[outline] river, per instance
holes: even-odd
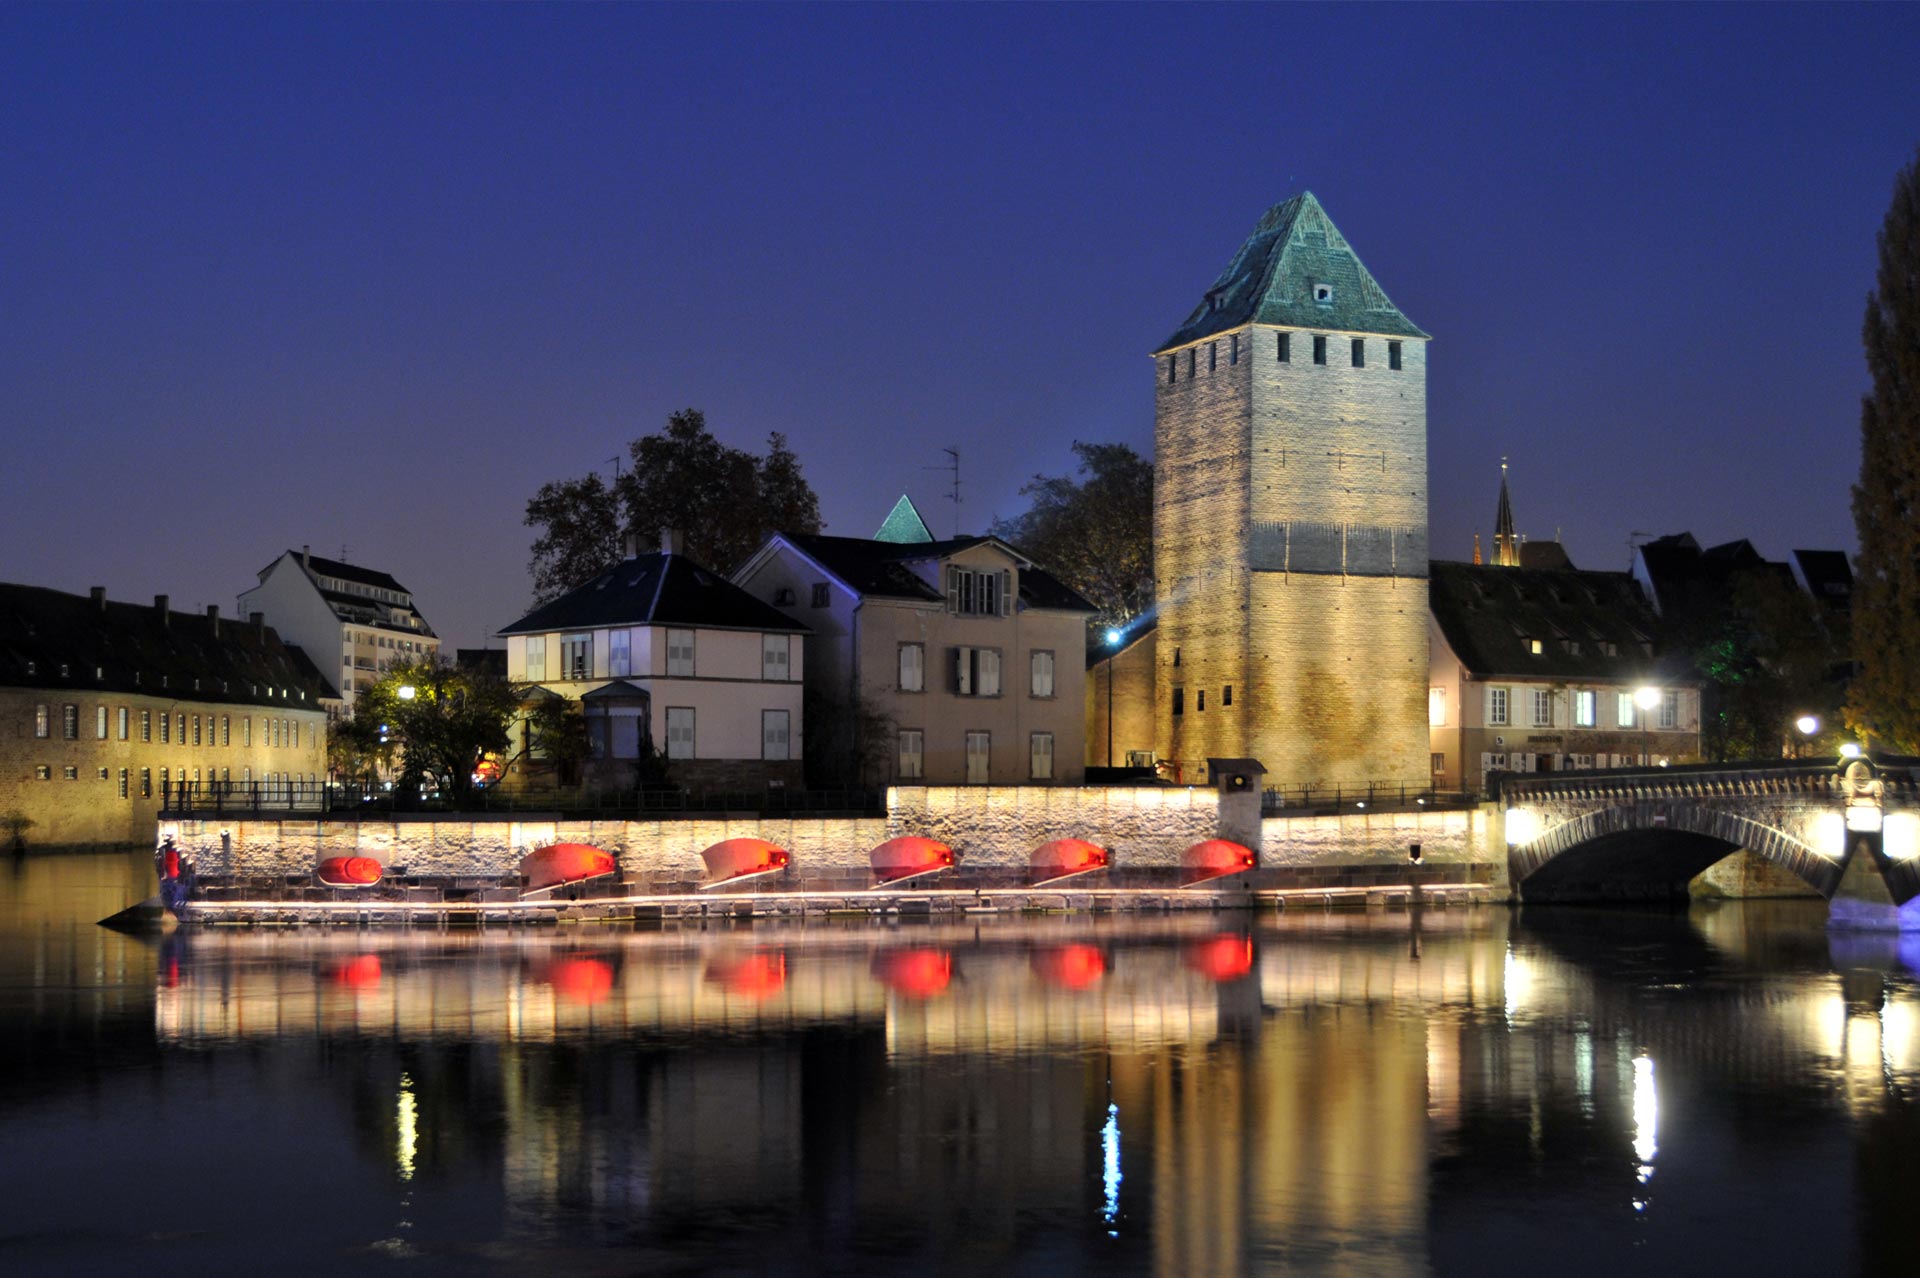
[[[0,1272],[784,1274],[1338,1274],[1913,1273],[1920,1267],[1908,1214],[1920,1168],[1920,938],[1829,938],[1819,902],[1723,904],[1679,912],[1480,908],[1414,912],[1126,918],[968,916],[963,922],[453,933],[239,932],[130,938],[93,924],[152,887],[143,856],[0,861]]]

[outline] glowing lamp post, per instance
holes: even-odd
[[[1641,720],[1643,743],[1643,755],[1642,766],[1651,766],[1650,751],[1650,726],[1647,718],[1662,701],[1662,693],[1660,689],[1650,686],[1643,686],[1635,691],[1633,698]]]
[[[1802,740],[1796,749],[1796,758],[1804,754],[1806,741],[1814,736],[1820,729],[1820,721],[1815,715],[1807,714],[1798,717],[1795,721],[1794,727],[1801,735]]]
[[[404,701],[410,701],[416,698],[417,690],[413,685],[402,685],[397,690],[397,694],[398,698]]]
[[[1113,768],[1113,705],[1114,665],[1118,647],[1123,637],[1122,631],[1116,628],[1109,628],[1105,634],[1105,640],[1109,650],[1106,660],[1107,708],[1107,767]]]

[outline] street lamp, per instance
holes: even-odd
[[[413,685],[402,685],[397,690],[397,694],[398,698],[404,701],[410,701],[415,698],[417,691]]]
[[[1109,649],[1106,659],[1107,709],[1107,767],[1113,768],[1113,702],[1114,662],[1118,647],[1123,637],[1123,632],[1116,628],[1109,628],[1105,634],[1105,640]]]
[[[1650,686],[1643,686],[1634,693],[1633,699],[1640,715],[1643,741],[1643,766],[1651,766],[1648,716],[1661,703],[1663,694],[1660,689]]]
[[[1804,754],[1805,746],[1805,740],[1813,737],[1820,729],[1820,721],[1815,715],[1805,714],[1797,718],[1794,725],[1803,738],[1802,744],[1796,749],[1796,757],[1800,757]]]

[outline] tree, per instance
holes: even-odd
[[[328,766],[333,778],[344,782],[370,781],[392,761],[393,749],[391,741],[380,736],[379,722],[364,714],[341,718],[329,723],[327,741]]]
[[[685,554],[723,573],[738,565],[776,531],[811,533],[823,528],[817,499],[783,433],[771,433],[764,458],[722,443],[712,435],[700,410],[686,409],[672,414],[663,430],[630,442],[631,467],[609,488],[596,475],[548,483],[529,501],[524,523],[541,530],[533,544],[531,565],[537,601],[545,602],[584,583],[619,559],[621,537],[632,532],[649,548],[663,529],[682,532]]]
[[[616,493],[595,472],[579,479],[545,483],[528,504],[523,523],[542,530],[533,542],[530,569],[538,602],[546,602],[585,582],[617,560],[620,540]]]
[[[523,690],[503,679],[475,669],[456,667],[435,657],[391,665],[375,684],[360,694],[354,715],[398,752],[403,764],[402,787],[418,782],[438,789],[458,809],[467,806],[474,792],[473,771],[483,754],[505,752],[509,743],[509,727],[523,700]]]
[[[1860,478],[1851,495],[1859,545],[1853,606],[1857,667],[1846,712],[1850,725],[1898,752],[1920,753],[1920,154],[1900,173],[1878,240],[1879,264],[1875,290],[1868,295],[1862,338],[1872,385],[1862,404]]]
[[[996,522],[993,531],[1096,605],[1100,612],[1090,625],[1097,629],[1122,625],[1147,613],[1153,607],[1153,464],[1124,444],[1073,443],[1081,477],[1036,475],[1020,492],[1032,502],[1028,512],[1015,518]]]

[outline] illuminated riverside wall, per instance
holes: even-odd
[[[777,887],[864,885],[870,873],[867,857],[874,845],[901,835],[929,836],[956,848],[963,873],[1023,870],[1034,847],[1057,838],[1084,838],[1112,849],[1115,869],[1173,870],[1185,848],[1220,832],[1218,794],[1203,788],[994,786],[990,787],[898,787],[890,790],[884,817],[755,816],[642,820],[580,820],[426,816],[355,820],[220,818],[163,821],[160,834],[178,837],[204,877],[302,875],[327,856],[366,856],[379,860],[391,875],[493,879],[511,873],[528,850],[556,842],[585,842],[617,854],[624,878],[643,888],[686,891],[709,876],[699,853],[718,841],[740,837],[762,838],[791,851],[794,866]],[[1421,843],[1425,864],[1484,867],[1477,880],[1505,882],[1498,817],[1475,810],[1271,817],[1262,822],[1261,864],[1274,873],[1247,877],[1249,886],[1290,886],[1299,871],[1312,867],[1404,867],[1410,843]]]

